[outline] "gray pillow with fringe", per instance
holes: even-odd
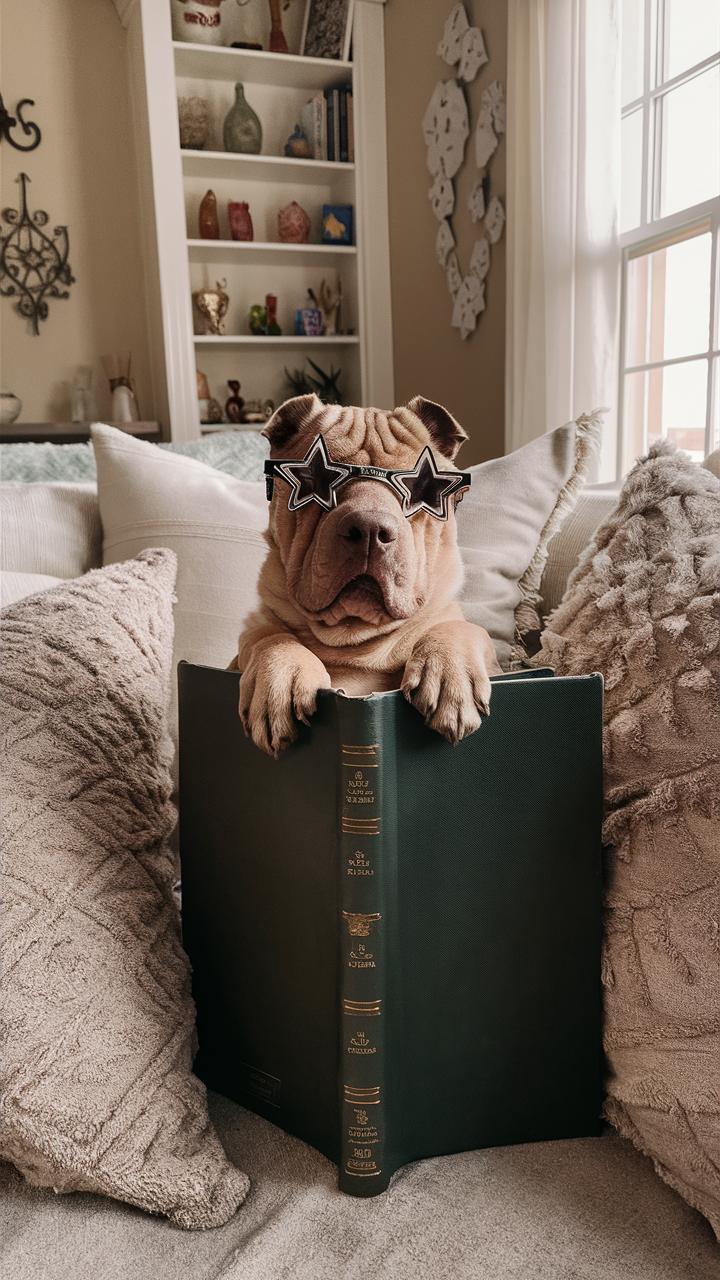
[[[467,620],[484,627],[493,639],[501,666],[505,667],[524,656],[541,626],[541,583],[550,541],[576,503],[600,447],[601,413],[597,410],[540,437],[508,455],[471,467],[472,486],[457,510],[458,540],[465,572],[460,601]]]

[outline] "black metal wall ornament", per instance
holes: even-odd
[[[0,94],[0,141],[4,137],[14,148],[22,152],[30,152],[38,146],[41,140],[41,130],[35,122],[25,120],[23,112],[25,107],[34,107],[34,100],[28,99],[23,99],[18,102],[15,109],[16,115],[11,115],[6,108]],[[31,139],[26,143],[17,140],[11,136],[11,131],[19,125],[26,137]]]
[[[68,288],[75,280],[68,261],[69,245],[67,226],[56,226],[51,236],[42,229],[49,223],[49,215],[43,210],[29,211],[27,201],[27,184],[31,181],[26,173],[20,173],[16,180],[20,186],[19,209],[6,208],[2,210],[2,220],[12,228],[4,234],[0,233],[0,296],[16,298],[16,311],[31,322],[33,334],[39,335],[39,322],[48,318],[48,298],[66,299],[70,296]]]

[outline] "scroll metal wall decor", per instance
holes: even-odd
[[[48,318],[48,299],[67,299],[70,293],[67,287],[75,281],[68,261],[69,245],[67,226],[55,226],[51,236],[44,229],[49,222],[49,215],[43,210],[28,211],[27,186],[30,180],[27,174],[21,172],[16,180],[20,186],[19,209],[7,208],[2,210],[2,219],[11,229],[0,235],[0,296],[17,298],[15,308],[19,314],[29,320],[34,334],[39,335],[39,322]]]
[[[34,107],[34,100],[28,99],[23,99],[18,102],[15,109],[16,115],[12,115],[8,112],[0,94],[0,141],[3,137],[16,149],[23,152],[33,151],[39,144],[41,140],[41,131],[38,125],[31,121],[25,121],[24,114],[24,107]],[[12,136],[18,124],[29,141],[25,143]]]
[[[463,274],[458,257],[453,226],[455,211],[454,179],[463,164],[470,127],[466,88],[489,60],[483,35],[479,27],[471,27],[463,3],[457,3],[448,15],[437,53],[454,71],[454,78],[438,82],[430,98],[422,123],[427,152],[427,165],[434,182],[427,193],[439,224],[435,245],[438,263],[445,270],[447,286],[453,302],[451,325],[459,330],[464,340],[475,330],[479,316],[485,308],[485,283],[491,264],[491,248],[503,235],[506,211],[500,198],[490,194],[489,162],[505,129],[505,100],[502,85],[496,79],[482,92],[479,114],[475,130],[475,159],[478,175],[470,194],[467,206],[472,224],[482,224],[482,230],[473,247],[467,272]]]

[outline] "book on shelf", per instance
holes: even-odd
[[[180,664],[180,818],[184,942],[191,958],[200,1047],[196,1068],[205,1082],[311,1144],[338,1164],[341,1189],[363,1197],[383,1191],[396,1169],[411,1161],[481,1147],[598,1134],[601,1100],[600,973],[602,759],[602,678],[557,678],[545,670],[494,678],[490,715],[477,732],[454,748],[430,729],[398,691],[360,698],[322,690],[312,722],[279,760],[267,758],[244,735],[237,715],[239,673]]]
[[[352,89],[350,85],[329,89],[317,94],[306,103],[302,113],[302,124],[313,149],[314,159],[347,162],[354,159],[354,148],[352,106]]]

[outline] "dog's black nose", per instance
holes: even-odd
[[[398,530],[391,517],[386,513],[378,513],[358,511],[349,511],[338,524],[338,536],[350,542],[364,543],[370,547],[374,545],[383,546],[394,542],[398,535]]]

